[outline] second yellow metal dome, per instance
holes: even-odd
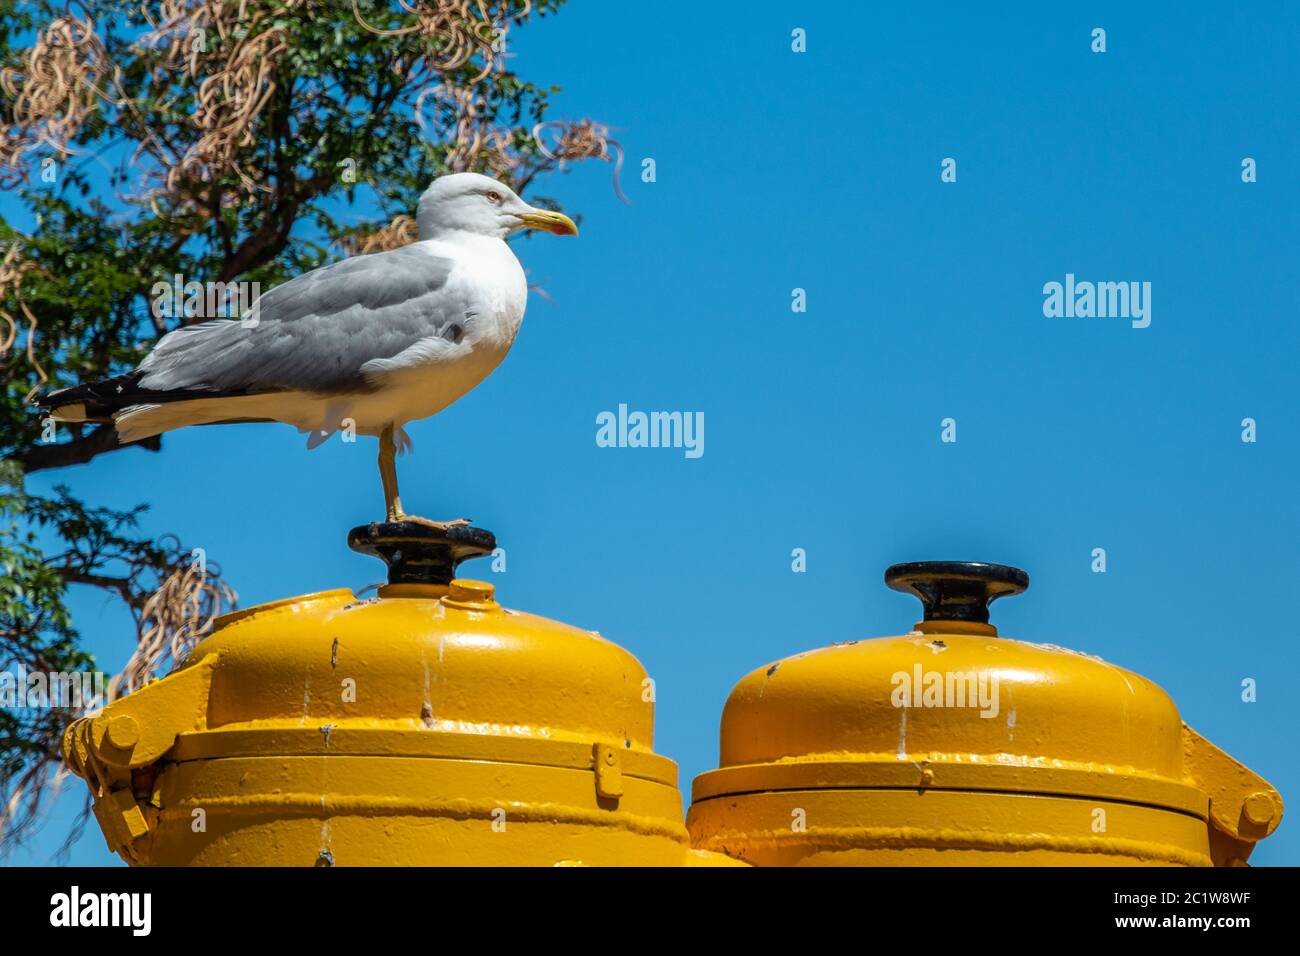
[[[887,583],[922,598],[926,618],[905,635],[847,642],[800,653],[755,670],[739,682],[727,701],[721,722],[720,767],[695,779],[689,825],[696,845],[763,865],[828,864],[1148,864],[1205,865],[1244,862],[1255,842],[1276,828],[1282,809],[1277,791],[1184,725],[1173,701],[1159,686],[1131,671],[1061,647],[1002,638],[988,620],[988,602],[1026,588],[1028,576],[1013,567],[966,562],[924,562],[890,568]]]

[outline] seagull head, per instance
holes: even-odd
[[[534,207],[525,202],[509,187],[489,177],[475,173],[456,173],[437,178],[421,196],[417,211],[417,223],[421,239],[430,239],[456,232],[462,232],[504,239],[509,234],[522,229],[539,229],[559,235],[578,235],[578,230],[573,221],[562,213]]]

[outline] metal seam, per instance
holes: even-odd
[[[319,793],[276,793],[271,800],[226,796],[196,797],[158,811],[163,819],[189,821],[192,807],[200,807],[209,813],[243,813],[260,806],[272,808],[279,814],[293,814],[304,817],[339,816],[353,814],[360,816],[393,815],[437,816],[453,819],[479,819],[491,821],[495,812],[505,808],[508,817],[517,821],[554,824],[559,823],[617,828],[652,836],[666,837],[684,845],[690,843],[685,826],[621,811],[589,810],[564,804],[550,803],[521,804],[510,801],[471,800],[460,798],[447,800],[423,799],[418,800],[382,795],[334,796],[324,797]]]
[[[1208,856],[1174,847],[1121,838],[1051,836],[1047,834],[989,833],[954,829],[935,830],[909,827],[834,827],[795,832],[785,830],[725,831],[702,838],[693,844],[697,848],[726,853],[725,847],[746,848],[761,844],[780,848],[783,843],[834,850],[879,849],[914,850],[920,848],[944,850],[983,850],[997,852],[1043,850],[1130,857],[1191,867],[1213,867],[1212,860]]]

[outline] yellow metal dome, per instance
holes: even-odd
[[[359,600],[345,588],[295,598],[231,614],[216,621],[214,633],[193,650],[188,667],[216,655],[208,712],[209,734],[304,728],[305,723],[328,725],[335,745],[346,731],[431,731],[464,735],[471,741],[502,739],[556,743],[606,741],[628,754],[651,754],[653,741],[653,704],[644,698],[646,673],[632,654],[597,634],[499,605],[491,583],[456,579],[448,584],[403,584],[383,586],[374,600]],[[671,764],[654,755],[655,765]]]
[[[495,547],[490,534],[455,527],[444,533],[416,526],[377,525],[353,531],[352,546],[386,558],[392,582],[367,601],[339,589],[262,605],[222,617],[180,670],[70,727],[65,744],[69,764],[96,789],[96,814],[112,847],[133,863],[160,865],[626,864],[679,865],[715,862],[689,850],[674,762],[653,753],[653,704],[644,669],[631,654],[597,634],[499,606],[490,583],[449,579],[457,562]]]
[[[965,562],[925,562],[891,567],[886,581],[923,599],[926,619],[906,635],[845,643],[795,655],[756,670],[739,682],[727,701],[721,724],[721,767],[696,779],[689,823],[695,845],[764,865],[929,863],[1074,864],[1156,863],[1202,865],[1244,862],[1256,842],[1277,827],[1282,809],[1278,792],[1183,724],[1173,700],[1152,681],[1099,659],[1057,647],[1002,638],[988,621],[988,602],[1026,588],[1029,578],[1019,569]]]

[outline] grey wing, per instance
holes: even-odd
[[[473,304],[448,288],[454,262],[409,245],[387,252],[353,257],[302,275],[265,293],[241,320],[212,320],[166,334],[141,364],[142,386],[150,390],[209,389],[226,393],[289,390],[328,392],[368,388],[364,366],[371,361],[390,359],[420,341],[438,337],[458,342]]]

